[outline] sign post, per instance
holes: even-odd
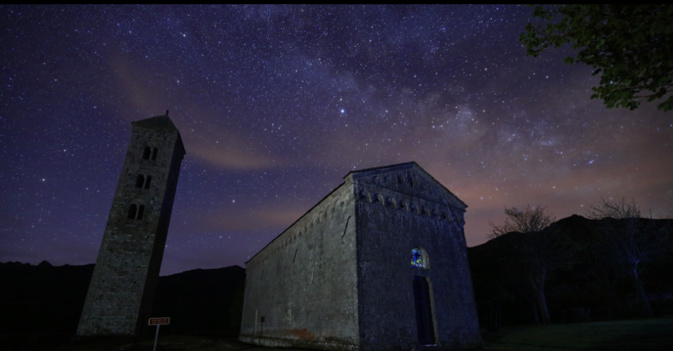
[[[153,350],[156,351],[157,342],[158,340],[159,330],[161,325],[168,325],[170,322],[170,317],[153,317],[155,318],[151,318],[147,321],[149,326],[156,325],[157,329],[156,328],[155,340]]]

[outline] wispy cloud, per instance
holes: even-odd
[[[242,232],[259,231],[257,232],[272,231],[279,234],[307,211],[311,206],[296,206],[292,207],[265,207],[242,209],[229,208],[215,211],[211,214],[201,216],[195,225],[200,231],[219,232]]]

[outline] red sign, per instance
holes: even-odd
[[[150,318],[148,322],[148,325],[152,326],[153,325],[168,325],[170,322],[170,317],[156,317],[154,318]]]

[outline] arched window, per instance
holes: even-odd
[[[144,211],[145,206],[141,204],[139,205],[134,203],[129,206],[129,208],[127,218],[130,219],[138,219],[138,220],[142,219]]]
[[[144,148],[142,158],[146,160],[149,160],[156,161],[156,160],[158,153],[158,147],[150,145],[146,145]]]
[[[143,189],[149,189],[151,184],[152,176],[150,175],[145,176],[143,173],[137,175],[135,183],[135,187],[138,188]]]
[[[127,219],[135,219],[137,214],[137,205],[135,204],[131,204],[129,207]]]
[[[429,268],[427,255],[426,254],[423,249],[416,247],[411,250],[411,265],[415,267],[425,268]]]
[[[149,146],[145,146],[143,153],[143,159],[147,159],[146,160],[150,159],[151,153],[152,151],[150,147]]]

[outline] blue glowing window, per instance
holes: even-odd
[[[411,264],[412,266],[425,268],[425,261],[423,253],[421,249],[417,248],[413,248],[411,251]]]

